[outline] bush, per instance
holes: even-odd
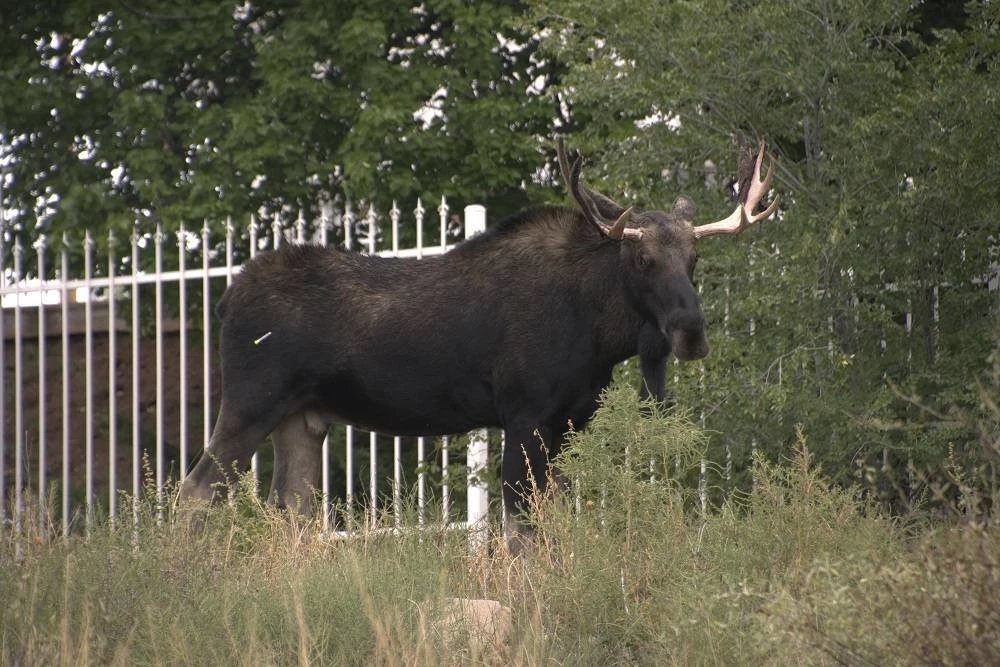
[[[575,655],[585,662],[746,662],[750,657],[797,661],[768,640],[770,615],[765,606],[785,592],[801,590],[815,563],[864,554],[874,560],[887,559],[895,546],[891,524],[864,510],[850,491],[831,487],[812,466],[803,435],[791,460],[780,465],[756,459],[752,472],[757,485],[753,493],[728,497],[720,508],[703,515],[694,490],[678,482],[698,460],[707,438],[687,417],[640,404],[635,392],[618,386],[606,393],[591,428],[571,435],[569,451],[558,462],[576,491],[542,504],[540,529],[547,561],[531,574],[536,586],[546,591],[544,620],[552,625],[560,654]]]

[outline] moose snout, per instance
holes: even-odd
[[[679,330],[675,330],[671,336],[671,346],[675,355],[679,360],[686,361],[691,361],[704,358],[708,355],[710,349],[704,331],[690,332]]]
[[[690,361],[704,358],[709,354],[709,347],[706,334],[704,316],[699,309],[674,314],[664,334],[671,341],[671,348],[677,359],[684,361]]]

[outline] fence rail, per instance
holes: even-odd
[[[58,247],[43,236],[27,249],[16,236],[10,249],[11,266],[0,265],[3,316],[0,320],[0,425],[0,524],[18,531],[90,532],[99,508],[115,523],[130,508],[132,521],[139,521],[138,503],[149,475],[162,508],[168,481],[180,481],[190,466],[195,445],[205,447],[210,437],[218,369],[213,338],[212,304],[241,268],[239,260],[284,243],[333,243],[386,256],[419,258],[448,252],[464,230],[465,237],[485,229],[485,208],[477,205],[465,207],[463,226],[451,221],[446,200],[437,207],[437,244],[424,244],[424,227],[433,224],[420,200],[412,214],[412,244],[403,248],[406,229],[402,211],[394,204],[386,221],[371,208],[361,217],[348,206],[340,211],[330,208],[310,225],[301,215],[289,226],[276,219],[266,228],[254,219],[239,233],[231,220],[194,231],[180,228],[175,245],[161,229],[132,231],[127,254],[115,256],[116,237],[109,234],[107,255],[96,259],[94,238],[87,231],[78,248],[65,235]],[[469,434],[467,452],[456,452],[454,440],[417,438],[414,470],[404,470],[404,440],[392,436],[391,472],[385,477],[379,467],[380,434],[368,433],[367,463],[361,453],[359,432],[350,426],[330,433],[322,445],[322,524],[326,531],[342,530],[335,507],[350,515],[365,515],[370,524],[402,526],[404,492],[415,495],[418,524],[424,525],[430,511],[430,470],[440,468],[435,483],[440,489],[441,515],[446,523],[475,526],[485,523],[489,498],[480,474],[487,457],[485,432]],[[452,494],[457,482],[466,489],[466,521],[456,521]],[[83,251],[83,277],[69,275],[72,251]],[[336,488],[333,472],[337,447],[342,447],[342,488]],[[466,459],[466,479],[455,480],[454,462]],[[165,267],[166,250],[176,250],[176,266]],[[135,499],[131,508],[120,507],[122,490]],[[54,257],[58,278],[45,277]],[[252,462],[253,480],[259,479],[258,456]],[[27,516],[37,517],[38,526],[25,526]],[[367,488],[361,474],[368,465]]]

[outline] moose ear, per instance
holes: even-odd
[[[695,204],[691,199],[684,195],[680,195],[675,200],[672,207],[671,212],[677,219],[693,223],[695,216]]]

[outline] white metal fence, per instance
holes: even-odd
[[[485,228],[485,208],[470,205],[459,220],[443,199],[435,214],[418,203],[411,217],[395,207],[381,218],[372,208],[358,216],[349,206],[308,222],[301,216],[287,225],[277,218],[266,226],[253,220],[239,228],[230,221],[166,235],[159,229],[137,229],[119,246],[111,236],[106,255],[97,256],[91,235],[53,242],[42,236],[27,248],[15,236],[12,249],[0,247],[0,311],[0,370],[0,525],[47,534],[89,530],[101,511],[113,522],[137,506],[121,508],[121,491],[136,499],[151,487],[162,504],[168,481],[177,481],[209,439],[218,389],[211,308],[242,262],[262,249],[286,243],[338,243],[349,249],[392,256],[422,257],[446,252],[456,241]],[[420,524],[432,518],[479,528],[485,525],[489,497],[482,479],[488,455],[485,433],[476,432],[467,439],[405,439],[337,427],[323,444],[322,520],[325,531],[344,529],[337,517],[354,516],[377,526],[400,527],[410,497]],[[713,460],[701,460],[697,492],[703,512],[707,507],[709,486],[731,489],[734,470],[744,470],[759,440],[751,433],[736,453],[726,439]],[[752,313],[731,314],[730,278],[721,276],[707,308],[723,338],[754,340],[757,324]],[[895,297],[904,319],[890,344],[891,322],[884,316],[867,325],[868,340],[878,340],[882,355],[899,343],[907,369],[915,342],[912,297]],[[795,349],[803,375],[812,353],[835,357],[834,314],[810,344]],[[929,291],[926,353],[936,350],[942,299],[936,286]],[[784,355],[777,356],[764,382],[782,386]],[[852,297],[845,321],[859,327],[857,297]],[[755,276],[751,251],[748,274],[733,280],[743,284]],[[83,277],[70,277],[71,256],[82,269]],[[41,280],[55,263],[57,279]],[[703,391],[705,369],[693,380]],[[24,526],[26,516],[37,517],[38,526]],[[463,503],[468,515],[457,520]],[[996,275],[986,283],[994,291]],[[704,405],[697,421],[705,423]],[[672,384],[678,385],[677,365]]]
[[[408,235],[403,214],[395,204],[385,220],[372,207],[363,215],[330,207],[320,219],[308,223],[301,215],[289,226],[277,218],[266,228],[253,219],[241,230],[228,219],[223,227],[205,222],[200,230],[180,229],[173,240],[161,230],[134,229],[126,256],[115,256],[116,238],[109,234],[107,256],[95,257],[95,243],[88,230],[81,241],[63,237],[58,244],[40,236],[30,249],[14,238],[10,266],[3,266],[4,249],[0,247],[2,317],[0,321],[0,425],[0,523],[18,532],[89,532],[100,511],[113,523],[130,511],[137,522],[139,497],[152,486],[162,507],[169,480],[179,481],[210,436],[218,381],[211,315],[215,299],[240,269],[239,260],[285,242],[342,243],[344,247],[389,256],[421,257],[445,253],[455,242],[485,229],[485,207],[466,206],[463,221],[451,217],[443,197],[436,218],[418,200]],[[402,526],[404,494],[412,494],[421,525],[438,511],[430,505],[430,483],[437,488],[444,522],[476,528],[485,525],[489,497],[481,474],[487,460],[486,432],[470,433],[466,452],[452,452],[450,439],[416,439],[416,469],[404,470],[404,440],[393,436],[391,475],[379,474],[379,443],[387,438],[370,432],[367,462],[357,460],[363,434],[348,426],[323,443],[322,518],[324,530],[341,530],[337,516],[363,516],[374,525]],[[467,521],[455,521],[452,493],[457,485],[466,489]],[[82,258],[83,277],[70,277],[70,257]],[[454,479],[454,459],[466,462],[466,479]],[[436,244],[425,244],[425,227],[437,224]],[[343,488],[334,488],[333,469],[342,467]],[[122,508],[122,490],[134,500],[132,508]],[[43,278],[55,261],[58,279]],[[340,467],[331,462],[339,448],[343,453]],[[165,255],[176,256],[175,265],[167,268]],[[405,236],[416,240],[407,247],[400,247]],[[256,480],[259,459],[255,455],[252,468]],[[360,476],[368,465],[367,489]]]

